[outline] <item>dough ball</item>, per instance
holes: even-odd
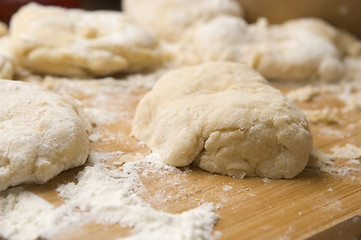
[[[145,142],[153,151],[159,154],[164,162],[174,166],[186,166],[194,162],[201,168],[208,171],[237,177],[252,176],[258,176],[274,178],[292,178],[304,169],[307,163],[312,146],[312,138],[305,115],[287,98],[279,91],[268,85],[266,80],[259,74],[243,64],[227,62],[211,62],[200,65],[171,71],[162,77],[155,85],[152,91],[146,94],[138,105],[133,123],[132,134],[138,139]]]
[[[320,20],[312,19],[301,19],[284,22],[284,24],[271,26],[265,35],[266,40],[247,46],[244,52],[245,57],[244,62],[253,67],[268,79],[273,79],[287,81],[333,81],[340,80],[344,73],[345,69],[342,59],[342,55],[338,48],[332,40],[332,35],[338,34],[337,30]]]
[[[120,72],[137,71],[141,69],[153,67],[159,63],[159,59],[156,39],[145,30],[120,12],[104,11],[89,12],[75,9],[69,10],[57,7],[46,7],[35,4],[28,4],[20,9],[13,17],[10,24],[11,38],[11,49],[15,56],[21,64],[31,70],[39,73],[59,75],[74,77],[81,77],[90,75],[99,76],[104,76]]]
[[[194,46],[192,50],[199,56],[199,62],[222,60],[242,62],[258,71],[268,79],[284,81],[335,81],[340,79],[344,75],[345,69],[343,61],[343,53],[348,52],[356,52],[358,48],[357,41],[352,41],[341,32],[321,20],[311,19],[306,19],[292,20],[279,25],[269,25],[263,20],[251,25],[247,25],[244,20],[230,16],[220,16],[200,26],[187,39],[192,41]],[[352,46],[346,43],[353,42]]]
[[[213,19],[203,25],[199,26],[196,30],[187,37],[187,39],[195,48],[191,50],[195,52],[200,59],[199,63],[210,61],[224,60],[231,61],[242,61],[242,50],[243,46],[253,41],[254,35],[250,35],[248,32],[248,25],[244,19],[236,17],[223,15]]]
[[[240,17],[242,17],[243,13],[241,6],[236,0],[177,0],[125,0],[123,3],[123,8],[125,12],[136,20],[154,34],[160,38],[173,42],[179,40],[187,29],[192,25],[209,20],[219,15],[230,15]]]
[[[9,37],[5,36],[0,38],[0,79],[12,79],[15,71],[15,65],[14,60],[8,48],[9,48]]]
[[[77,104],[71,100],[45,90],[37,86],[28,83],[8,80],[0,80],[0,134],[1,138],[0,145],[0,191],[12,186],[24,183],[44,183],[64,170],[84,164],[87,158],[89,149],[88,131],[90,130],[90,125]]]

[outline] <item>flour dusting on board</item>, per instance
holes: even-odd
[[[0,195],[1,219],[0,234],[10,239],[33,239],[38,236],[51,237],[66,229],[73,228],[90,221],[95,221],[100,224],[120,224],[124,226],[134,228],[133,234],[124,239],[212,239],[212,230],[218,218],[213,203],[204,203],[196,208],[179,214],[172,214],[156,210],[149,204],[140,198],[137,194],[147,192],[139,177],[140,171],[161,174],[180,171],[161,162],[156,154],[151,154],[141,161],[127,162],[117,169],[111,169],[103,163],[122,154],[118,151],[113,153],[92,152],[90,156],[93,166],[88,166],[77,175],[77,183],[72,182],[60,185],[57,189],[59,196],[65,199],[65,203],[57,208],[36,195],[19,188],[11,189]],[[26,217],[18,221],[19,214]]]
[[[38,196],[20,187],[17,187],[3,192],[0,196],[0,237],[12,240],[18,240],[37,239],[39,236],[44,237],[50,237],[68,228],[78,226],[84,221],[81,214],[71,211],[71,209],[65,205],[56,208],[51,204]]]

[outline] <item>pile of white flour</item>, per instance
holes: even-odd
[[[32,193],[20,188],[9,189],[0,195],[0,235],[9,239],[34,239],[39,236],[49,238],[71,228],[77,227],[91,221],[95,221],[100,224],[119,224],[126,227],[133,227],[134,231],[127,239],[212,239],[212,230],[218,218],[212,203],[206,203],[188,211],[178,214],[172,214],[156,210],[149,204],[136,195],[145,190],[139,178],[139,171],[146,165],[149,172],[159,174],[180,171],[156,160],[157,156],[153,154],[142,161],[130,162],[126,163],[118,169],[111,169],[103,163],[115,156],[111,153],[93,153],[90,160],[94,165],[85,167],[77,176],[77,183],[72,182],[61,185],[57,188],[60,197],[65,199],[65,203],[59,207],[55,207],[43,199]]]

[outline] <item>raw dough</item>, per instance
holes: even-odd
[[[11,48],[15,56],[21,64],[33,71],[40,73],[70,76],[85,76],[89,75],[104,76],[120,72],[136,71],[159,64],[157,43],[153,36],[120,12],[104,11],[87,12],[82,10],[68,10],[56,7],[45,7],[35,4],[28,4],[20,9],[13,17],[10,25],[11,37]]]
[[[350,55],[354,56],[361,55],[361,43],[351,36],[331,26],[322,20],[314,19],[301,19],[288,21],[279,25],[269,25],[264,19],[255,24],[247,25],[243,19],[231,16],[219,16],[204,24],[197,27],[194,31],[189,33],[185,41],[190,42],[193,46],[189,51],[195,52],[195,55],[199,56],[199,63],[203,62],[219,60],[224,60],[242,62],[255,69],[268,79],[286,81],[335,81],[341,79],[345,72],[345,65],[343,61],[344,57]]]
[[[187,29],[200,22],[207,21],[219,15],[230,15],[240,17],[242,17],[243,13],[241,6],[237,1],[233,0],[164,0],[125,0],[123,3],[123,8],[125,12],[136,20],[154,34],[160,38],[173,42],[179,40]]]
[[[15,67],[14,60],[8,48],[9,48],[9,37],[7,36],[3,36],[5,37],[0,37],[0,79],[12,79],[15,71]]]
[[[153,151],[159,154],[164,162],[174,166],[186,166],[194,161],[200,168],[208,171],[240,177],[247,175],[275,178],[292,178],[300,172],[306,166],[312,146],[312,138],[305,115],[287,98],[279,91],[268,85],[266,80],[259,74],[243,64],[227,62],[211,62],[196,66],[172,71],[163,76],[155,85],[152,91],[146,94],[138,105],[133,123],[132,134],[138,139],[145,142]]]
[[[5,189],[10,186],[14,186],[23,183],[44,183],[64,170],[84,164],[87,158],[89,145],[88,132],[90,129],[90,123],[85,117],[77,104],[71,99],[65,98],[28,83],[8,80],[0,80],[0,134],[1,138],[0,145],[0,191]]]

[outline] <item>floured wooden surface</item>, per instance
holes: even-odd
[[[312,237],[319,239],[334,239],[361,236],[361,201],[361,167],[359,163],[361,155],[357,154],[357,147],[361,147],[361,113],[357,104],[351,100],[361,90],[348,84],[345,86],[328,86],[321,88],[308,99],[297,103],[303,110],[313,111],[328,108],[323,115],[313,112],[317,119],[310,125],[315,147],[324,153],[331,154],[335,159],[335,165],[331,168],[334,173],[325,173],[313,168],[308,168],[293,180],[279,180],[256,178],[237,179],[205,172],[193,166],[181,169],[182,173],[152,174],[141,175],[141,180],[148,192],[140,196],[158,210],[173,213],[179,213],[198,206],[205,202],[213,202],[220,219],[213,231],[214,238],[224,239],[302,239]],[[51,79],[31,81],[37,82],[56,92],[69,94],[81,101],[94,122],[98,124],[92,138],[91,151],[96,152],[109,153],[110,159],[109,164],[115,167],[120,166],[125,162],[143,158],[150,153],[150,150],[130,136],[131,122],[137,103],[157,77],[138,81],[133,79],[121,80],[76,81]],[[74,230],[60,234],[55,239],[114,239],[129,235],[132,229],[114,225],[102,225],[92,222]],[[63,173],[43,186],[35,185],[25,187],[55,205],[61,205],[62,201],[55,191],[57,184],[71,180],[82,167]],[[345,144],[353,144],[354,154],[349,159],[337,159]],[[298,87],[273,85],[287,93]],[[332,113],[332,121],[328,121],[327,113]]]

